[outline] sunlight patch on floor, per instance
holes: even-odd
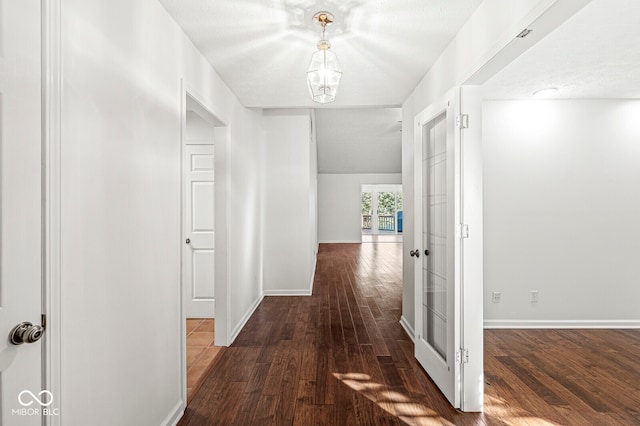
[[[528,412],[509,405],[502,399],[485,394],[485,414],[491,417],[500,418],[505,425],[512,426],[562,426],[560,424],[535,416]]]
[[[432,409],[418,402],[412,401],[410,397],[394,390],[390,390],[387,386],[373,381],[369,375],[360,373],[333,373],[333,376],[350,388],[360,393],[379,407],[388,413],[400,419],[404,422],[412,426],[421,426],[451,424],[442,418]]]

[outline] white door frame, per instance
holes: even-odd
[[[208,106],[207,98],[201,95],[201,93],[182,78],[181,83],[181,109],[180,172],[179,176],[181,191],[179,203],[181,211],[181,224],[184,223],[182,217],[184,190],[182,183],[183,177],[183,148],[186,138],[186,128],[187,96],[196,102],[198,107],[202,107],[202,113],[214,118],[216,122],[214,133],[215,149],[215,250],[215,281],[214,285],[215,301],[215,346],[228,346],[231,334],[230,325],[230,293],[228,277],[228,220],[230,213],[229,193],[226,186],[230,180],[229,166],[227,160],[230,149],[230,129],[227,123]],[[182,399],[186,404],[186,302],[182,289],[182,281],[178,287],[181,303],[180,315],[181,333],[181,365]],[[181,245],[180,277],[183,277],[183,252],[186,248],[183,237],[183,230],[181,225],[176,241]]]
[[[60,158],[61,148],[62,57],[61,32],[61,0],[42,0],[42,63],[43,119],[42,130],[43,168],[42,173],[43,187],[43,311],[47,317],[46,331],[43,338],[43,386],[53,394],[53,402],[49,409],[61,409],[61,371],[60,367],[62,355],[61,346],[61,249],[61,162]],[[61,416],[44,416],[44,425],[57,426],[61,425]]]
[[[460,90],[460,113],[467,116],[466,127],[460,130],[461,192],[461,223],[466,225],[465,237],[461,241],[461,326],[461,346],[467,350],[468,360],[462,365],[461,378],[461,410],[468,412],[482,412],[484,403],[483,320],[484,322],[483,305],[483,165],[482,140],[482,86],[462,86]]]

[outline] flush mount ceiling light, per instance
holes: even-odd
[[[313,101],[320,103],[329,103],[334,101],[341,76],[341,71],[336,54],[329,50],[331,46],[329,42],[325,37],[326,27],[334,21],[334,16],[328,12],[322,11],[315,14],[313,17],[314,22],[322,27],[322,38],[317,45],[318,50],[313,55],[307,73],[307,82]]]
[[[552,87],[551,88],[547,88],[543,89],[533,92],[533,96],[540,98],[545,98],[553,95],[557,93],[558,92],[558,88]]]

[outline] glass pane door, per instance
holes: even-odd
[[[423,127],[423,133],[423,247],[428,251],[423,258],[423,328],[427,342],[446,362],[447,356],[447,245],[447,172],[446,121],[444,114]]]
[[[456,362],[456,352],[460,347],[460,314],[456,305],[457,287],[456,265],[460,262],[455,224],[459,222],[456,183],[456,147],[459,142],[459,133],[456,129],[455,121],[457,97],[454,89],[446,97],[428,107],[415,118],[418,123],[415,150],[415,190],[416,196],[415,247],[413,254],[415,265],[415,306],[416,324],[415,356],[434,382],[455,408],[460,407],[461,364]]]
[[[361,197],[361,232],[370,232],[372,229],[372,214],[373,210],[372,205],[372,192],[362,192]]]
[[[396,193],[392,192],[379,192],[377,201],[378,231],[385,232],[396,232],[396,219],[395,215],[396,207]]]

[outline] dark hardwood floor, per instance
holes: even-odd
[[[321,245],[312,297],[266,297],[234,343],[219,356],[203,384],[190,403],[180,425],[451,425],[640,425],[640,330],[490,330],[485,332],[485,414],[461,413],[452,408],[414,359],[413,344],[399,324],[401,312],[401,243]]]

